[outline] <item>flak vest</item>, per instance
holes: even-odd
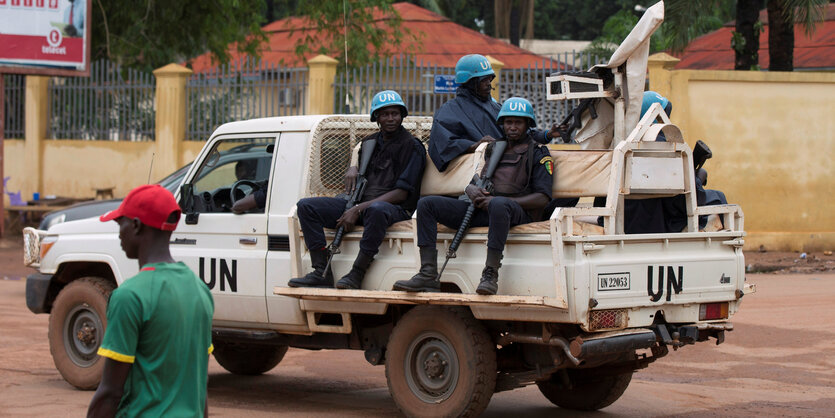
[[[525,142],[516,145],[508,148],[504,153],[492,177],[494,196],[515,197],[524,196],[533,192],[530,183],[532,175],[533,165],[533,154],[537,145],[528,137]],[[542,209],[529,209],[525,211],[531,216],[532,220],[537,221],[541,217]],[[480,175],[483,176],[487,168],[485,163]]]
[[[369,164],[366,175],[368,182],[362,198],[362,202],[370,201],[394,189],[400,176],[410,162],[413,152],[414,140],[412,135],[406,129],[401,127],[393,138],[388,141],[383,141],[381,131],[363,139],[363,144],[367,141],[378,141]],[[399,205],[409,211],[414,210],[419,194],[419,183],[416,187],[416,192],[411,194],[410,198]]]

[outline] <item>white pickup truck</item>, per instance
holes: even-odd
[[[396,403],[406,415],[467,415],[482,412],[493,393],[536,383],[548,399],[560,407],[591,410],[610,405],[624,392],[634,372],[679,347],[714,339],[721,344],[744,294],[753,290],[745,282],[743,254],[743,214],[737,205],[696,207],[691,153],[674,124],[651,124],[660,111],[660,106],[612,150],[551,149],[555,164],[554,197],[607,196],[607,207],[558,208],[547,221],[511,228],[497,296],[474,295],[485,255],[486,228],[472,228],[442,278],[442,293],[411,293],[390,291],[395,281],[412,277],[419,265],[414,218],[392,226],[360,290],[287,288],[287,281],[310,269],[294,207],[300,197],[334,195],[342,190],[342,177],[357,141],[377,128],[364,116],[311,116],[258,119],[222,125],[211,137],[186,176],[179,197],[185,212],[171,240],[172,255],[190,266],[212,291],[216,305],[213,334],[216,361],[233,373],[260,374],[279,364],[288,347],[362,350],[371,364],[385,364],[389,387]],[[56,367],[70,384],[89,389],[98,385],[102,363],[95,353],[105,331],[105,311],[110,291],[137,272],[137,262],[126,259],[119,244],[116,224],[94,218],[58,224],[47,231],[25,229],[25,262],[39,271],[27,279],[27,306],[35,313],[50,313],[49,340]],[[685,194],[689,215],[686,231],[669,234],[623,234],[623,198]],[[459,194],[483,161],[481,151],[458,158],[444,174],[427,165],[421,194]],[[248,182],[237,182],[235,166],[242,160],[255,166],[257,180],[269,179],[266,209],[237,216],[229,211],[231,201],[251,189]],[[358,247],[360,231],[347,234],[333,265],[336,276],[348,271]],[[403,124],[422,140],[427,140],[432,118],[408,117]],[[698,215],[722,214],[725,224],[713,232],[698,231]],[[454,232],[441,227],[438,252],[443,253]],[[603,216],[605,227],[582,221]],[[665,132],[667,142],[654,142],[659,131]]]

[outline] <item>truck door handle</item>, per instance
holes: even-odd
[[[240,244],[249,245],[253,245],[257,244],[257,238],[240,238],[239,241]]]

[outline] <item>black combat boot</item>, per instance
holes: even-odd
[[[438,252],[436,248],[420,247],[420,251],[421,267],[418,273],[408,280],[399,280],[393,286],[393,290],[416,292],[440,292],[440,282],[438,277],[437,264],[437,254]]]
[[[503,257],[502,251],[493,250],[488,248],[485,266],[482,272],[481,280],[476,290],[477,293],[481,295],[496,295],[498,288],[498,270],[501,266],[501,261]]]
[[[333,278],[332,271],[329,267],[327,273],[324,272],[329,256],[329,251],[326,249],[310,250],[311,262],[314,270],[302,277],[296,278],[292,278],[288,283],[288,287],[306,287],[329,288],[333,288]]]
[[[359,250],[359,253],[353,264],[352,269],[336,283],[336,288],[341,289],[360,289],[363,278],[368,268],[373,261],[373,255],[369,255]]]

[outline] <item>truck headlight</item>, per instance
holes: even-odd
[[[37,266],[43,254],[42,247],[42,240],[45,235],[45,231],[40,231],[34,228],[28,227],[23,229],[23,239],[24,243],[23,247],[24,251],[24,265],[29,266]],[[58,238],[54,236],[49,247],[51,247]]]
[[[53,226],[57,224],[59,224],[65,222],[66,218],[66,213],[63,213],[50,219],[46,225],[44,225],[44,230],[47,230]]]

